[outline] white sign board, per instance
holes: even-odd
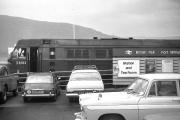
[[[162,60],[162,72],[173,72],[173,60]]]
[[[118,77],[137,77],[139,75],[140,71],[140,66],[139,68],[140,64],[139,66],[140,63],[139,60],[119,60],[118,63],[119,70]]]

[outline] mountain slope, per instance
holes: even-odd
[[[7,57],[8,52],[7,54],[8,47],[10,47],[14,46],[19,39],[23,39],[40,38],[48,38],[65,39],[69,39],[73,38],[73,26],[72,24],[64,23],[57,23],[41,21],[37,21],[23,18],[14,17],[2,15],[0,15],[0,54],[1,58],[3,57]],[[88,38],[86,39],[95,37],[104,38],[115,37],[113,36],[107,35],[97,31],[90,28],[80,26],[76,25],[75,28],[75,38],[79,39]]]

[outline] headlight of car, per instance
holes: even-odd
[[[87,106],[82,106],[80,107],[82,112],[85,112],[85,107]]]
[[[27,94],[31,94],[31,90],[27,90]]]

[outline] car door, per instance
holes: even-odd
[[[155,80],[151,85],[148,93],[147,96],[141,98],[138,105],[139,109],[139,120],[141,120],[145,117],[144,116],[151,114],[160,113],[169,112],[180,111],[180,105],[179,88],[179,81],[177,80]]]

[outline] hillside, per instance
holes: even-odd
[[[73,38],[73,26],[72,24],[64,23],[57,23],[41,21],[37,21],[23,18],[14,17],[2,15],[0,15],[0,59],[6,59],[8,54],[8,47],[10,47],[14,46],[19,39],[23,39],[40,38],[44,38],[69,39]],[[90,38],[96,37],[103,38],[107,38],[112,37],[114,36],[107,35],[93,29],[81,26],[76,25],[75,28],[76,33],[75,35],[77,39]]]

